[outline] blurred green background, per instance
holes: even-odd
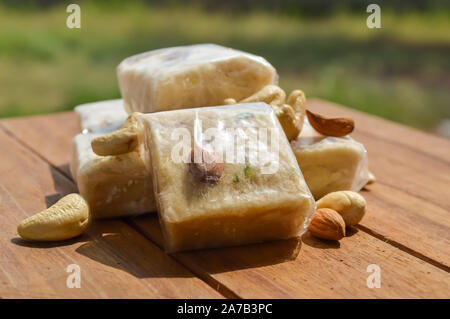
[[[377,1],[381,8],[381,29],[369,29],[366,25],[366,7],[371,1],[242,1],[143,1],[76,1],[81,7],[81,29],[66,28],[66,6],[71,2],[49,1],[0,1],[0,117],[22,116],[70,110],[77,104],[120,97],[116,76],[116,66],[124,58],[137,53],[162,47],[198,43],[211,42],[243,50],[263,56],[276,67],[280,75],[280,85],[287,91],[297,88],[304,90],[308,97],[319,97],[418,128],[447,135],[450,121],[450,8],[442,1],[411,1]]]

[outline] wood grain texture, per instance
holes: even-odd
[[[79,117],[73,112],[63,112],[61,113],[21,118],[16,118],[0,121],[0,125],[8,132],[15,137],[22,143],[35,152],[35,154],[47,160],[53,165],[59,169],[67,176],[71,176],[69,165],[72,146],[72,138],[81,131]]]
[[[364,232],[352,229],[349,236],[339,242],[319,240],[308,234],[304,235],[301,241],[294,239],[261,244],[172,254],[175,258],[188,267],[195,273],[206,280],[210,278],[231,290],[238,296],[244,298],[445,298],[449,298],[450,277],[448,273],[406,253]],[[157,217],[148,215],[132,219],[132,223],[144,234],[160,245],[163,239]],[[381,267],[381,289],[371,289],[367,287],[366,282],[368,276],[367,267],[373,263]]]
[[[364,132],[373,136],[378,139],[388,141],[394,144],[399,144],[412,149],[416,152],[420,152],[445,162],[450,163],[449,151],[450,141],[442,137],[424,132],[359,111],[342,106],[331,102],[318,99],[312,99],[307,101],[307,108],[319,113],[323,113],[330,117],[337,116],[352,117],[355,121],[357,131]]]
[[[184,298],[188,296],[196,298],[220,298],[221,295],[167,255],[160,249],[122,221],[114,220],[95,222],[89,230],[80,237],[68,241],[53,243],[28,243],[17,237],[16,228],[21,220],[46,208],[62,196],[75,190],[74,184],[11,137],[0,130],[0,208],[0,298]],[[81,269],[81,288],[67,288],[66,281],[69,274],[65,271],[69,264],[78,264]]]
[[[369,153],[370,167],[379,180],[362,193],[368,201],[369,211],[362,223],[361,230],[341,241],[339,250],[336,243],[323,242],[306,235],[302,243],[296,240],[258,245],[176,254],[175,258],[212,286],[230,291],[226,295],[251,297],[449,297],[449,276],[446,267],[449,263],[448,245],[449,241],[449,184],[448,141],[367,115],[314,99],[308,103],[312,110],[323,114],[354,117],[356,124],[355,138],[364,143]],[[71,139],[79,130],[75,113],[63,113],[58,115],[2,121],[0,125],[31,149],[67,174]],[[146,217],[128,221],[137,230],[156,243],[161,244],[160,231],[155,217]],[[368,289],[365,282],[368,275],[365,268],[372,263],[380,265],[382,272],[382,289]],[[59,134],[48,136],[36,122],[41,123],[43,118],[50,127],[58,128]],[[408,249],[399,250],[397,246]],[[61,126],[62,121],[68,124]],[[62,150],[53,150],[58,147]]]

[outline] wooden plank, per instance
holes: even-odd
[[[338,243],[318,240],[307,234],[299,241],[294,239],[263,244],[180,253],[172,255],[207,281],[209,277],[227,287],[242,298],[420,298],[449,298],[450,277],[448,273],[408,254],[364,232],[356,230]],[[156,216],[148,215],[134,218],[132,221],[141,232],[160,245],[162,244],[162,234]],[[381,288],[371,288],[366,285],[368,276],[367,267],[372,264],[378,265],[381,270]]]
[[[59,243],[28,243],[17,237],[16,228],[21,220],[51,205],[62,195],[74,191],[75,187],[73,183],[12,138],[0,130],[0,198],[0,249],[1,253],[0,274],[0,298],[140,298],[144,297],[149,298],[221,298],[220,294],[164,253],[160,249],[122,221],[115,220],[96,222],[82,237]],[[67,288],[66,283],[68,275],[66,269],[69,264],[78,264],[81,270],[81,288]]]
[[[422,255],[432,259],[446,266],[441,268],[448,270],[450,263],[450,227],[449,211],[420,198],[413,196],[398,189],[381,183],[370,185],[370,191],[361,193],[366,199],[369,207],[368,212],[361,224],[363,226],[370,229],[371,231],[382,235],[383,239],[400,243],[410,248],[416,252]]]
[[[424,132],[387,120],[336,104],[331,102],[318,99],[308,100],[308,108],[312,110],[328,116],[345,117],[351,117],[355,120],[357,131],[364,132],[380,139],[388,141],[394,144],[402,144],[414,150],[414,151],[423,153],[447,163],[450,163],[450,140],[446,139],[442,137]]]
[[[450,203],[450,141],[352,110],[334,105],[327,102],[312,100],[311,108],[323,114],[334,116],[349,116],[355,119],[356,127],[353,137],[364,144],[369,154],[369,168],[377,177],[377,183],[366,188],[371,191],[363,193],[367,200],[370,208],[369,213],[363,220],[361,224],[372,231],[379,234],[384,238],[407,246],[420,255],[433,259],[446,266],[450,266]]]
[[[434,145],[440,142],[447,146],[448,142],[434,136],[414,130],[374,117],[318,100],[311,100],[309,103],[313,109],[326,114],[341,116],[350,116],[356,119],[357,128],[353,136],[368,148],[370,168],[378,178],[377,183],[368,187],[370,191],[363,193],[368,202],[369,212],[362,222],[364,227],[378,234],[382,238],[408,247],[420,256],[433,259],[442,265],[449,266],[449,221],[450,199],[448,195],[450,190],[450,166],[441,158],[443,148],[437,148],[438,153],[433,153],[436,148],[422,147],[420,152],[414,152],[408,139],[404,145],[402,138],[394,142],[392,137],[409,135],[409,139],[416,140],[416,135],[420,136],[417,140],[426,140],[426,145]],[[37,151],[55,165],[66,167],[70,159],[70,143],[72,138],[79,130],[76,117],[73,113],[63,113],[56,115],[8,120],[2,122],[4,126],[15,134],[30,147]],[[47,126],[56,126],[63,122],[67,124],[60,128],[58,135],[43,136],[41,122],[44,117]],[[379,135],[365,134],[368,128],[376,127]],[[65,149],[65,152],[53,151],[53,148]],[[371,124],[366,126],[366,119]],[[31,135],[34,139],[26,139]],[[408,134],[402,133],[403,128]],[[385,132],[392,130],[390,134]]]
[[[450,211],[450,200],[448,196],[450,189],[450,165],[435,159],[422,153],[412,151],[411,149],[397,145],[366,135],[363,133],[356,132],[353,137],[365,145],[369,156],[369,166],[371,170],[376,175],[379,182],[401,190],[411,195]]]
[[[0,125],[4,127],[8,132],[16,137],[23,143],[33,150],[37,155],[42,157],[49,161],[53,165],[58,168],[67,176],[71,176],[69,165],[72,145],[72,138],[81,131],[78,116],[73,112],[64,112],[51,115],[44,115],[29,117],[15,118],[1,121]]]

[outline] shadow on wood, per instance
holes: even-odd
[[[103,220],[99,221],[95,221],[89,230],[90,240],[76,248],[76,252],[100,263],[126,272],[138,278],[161,277],[193,277],[193,275],[185,270],[182,266],[175,262],[159,248],[131,228],[116,220]]]
[[[28,241],[23,239],[19,237],[12,238],[11,241],[13,244],[25,247],[36,248],[51,248],[63,246],[69,246],[78,243],[82,242],[86,242],[90,239],[89,238],[86,234],[82,234],[82,235],[66,240],[61,241],[45,242],[38,242]]]
[[[57,193],[46,196],[45,200],[47,208],[54,204],[60,199],[66,195],[70,193],[78,193],[78,190],[75,184],[68,178],[60,173],[59,169],[49,165],[49,170],[53,179],[54,187]]]
[[[65,194],[69,193],[78,192],[77,186],[75,184],[72,179],[68,177],[65,175],[61,174],[61,171],[64,171],[66,168],[63,167],[70,165],[68,164],[63,165],[63,166],[56,168],[51,165],[49,165],[49,169],[54,183],[54,187],[57,191],[59,193]],[[67,176],[71,176],[70,174]]]
[[[228,247],[176,253],[170,255],[195,272],[206,272],[212,274],[244,269],[268,266],[290,261],[296,259],[301,249],[301,238],[293,238],[285,240],[279,240],[263,243],[232,247]],[[163,247],[163,238],[161,230],[156,214],[155,214],[126,219],[130,224],[141,232],[145,236],[161,247]]]
[[[57,166],[57,169],[64,173],[66,176],[72,180],[74,180],[74,179],[70,170],[70,165],[69,163],[65,163],[65,164]]]
[[[321,239],[314,237],[309,231],[302,236],[302,242],[309,246],[316,248],[323,249],[336,249],[340,248],[340,244],[339,241]]]

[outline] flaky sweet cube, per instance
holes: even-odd
[[[306,229],[316,204],[304,180],[294,155],[278,121],[270,106],[264,103],[250,103],[229,106],[211,107],[145,114],[140,117],[139,141],[144,162],[150,166],[153,174],[153,184],[159,217],[165,239],[165,247],[168,252],[224,246],[239,245],[295,237]]]
[[[222,105],[225,98],[233,98],[238,101],[253,94],[268,84],[277,84],[278,76],[275,69],[262,57],[214,44],[199,44],[195,45],[166,48],[147,52],[130,57],[122,61],[117,69],[119,84],[126,110],[130,113],[135,111],[145,113],[192,107]]]
[[[153,192],[153,186],[150,173],[146,168],[137,151],[115,156],[98,156],[92,151],[91,144],[91,140],[98,135],[90,133],[88,134],[79,134],[73,138],[71,169],[73,175],[77,182],[79,191],[83,198],[88,202],[91,214],[93,218],[106,218],[135,215],[155,211],[156,207]]]
[[[94,153],[91,146],[91,142],[95,137],[115,131],[123,125],[128,116],[124,109],[122,100],[108,100],[80,105],[75,108],[75,112],[79,115],[82,132],[74,137],[72,143],[72,153],[70,167],[72,175],[77,184],[80,194],[89,204],[92,217],[97,218],[105,218],[134,215],[156,211],[156,206],[153,194],[153,186],[150,173],[146,168],[137,151],[115,156],[99,156]]]
[[[359,191],[369,181],[368,159],[367,152],[363,144],[359,143],[349,136],[341,137],[333,137],[321,135],[309,124],[306,118],[302,130],[297,139],[291,141],[291,146],[300,166],[302,172],[311,192],[316,200],[331,192],[345,190]]]

